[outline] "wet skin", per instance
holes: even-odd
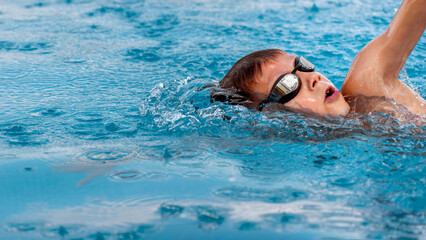
[[[283,105],[292,111],[323,116],[333,116],[346,115],[349,111],[350,107],[341,94],[336,88],[331,81],[324,76],[317,72],[306,72],[296,71],[296,75],[300,78],[302,85],[300,90],[296,97]],[[288,54],[283,51],[277,58],[264,63],[261,70],[262,74],[258,74],[255,83],[250,86],[250,91],[257,93],[257,95],[268,96],[271,91],[274,84],[278,77],[287,73],[291,73],[295,66],[294,65],[296,56]]]
[[[352,110],[369,114],[377,111],[386,113],[396,117],[402,121],[407,113],[395,104],[403,105],[413,114],[421,118],[426,118],[426,100],[397,78],[407,59],[426,29],[426,0],[404,0],[385,32],[372,40],[357,54],[348,72],[342,87],[342,92],[346,97],[355,99],[359,96],[371,99],[358,106],[352,105]],[[329,116],[346,115],[350,108],[340,92],[337,92],[333,84],[321,74],[314,72],[303,72],[297,71],[296,75],[301,79],[302,85],[300,92],[295,98],[283,105],[289,109],[297,112],[310,113],[322,116]],[[256,81],[249,86],[250,94],[255,102],[260,103],[267,98],[275,82],[280,75],[293,72],[295,56],[283,52],[280,56],[264,63],[261,67],[262,73],[256,76]],[[394,107],[386,103],[390,101],[395,101]],[[332,94],[326,94],[331,90]]]

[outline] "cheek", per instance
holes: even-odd
[[[285,104],[285,106],[293,110],[293,111],[309,113],[317,113],[319,109],[321,106],[316,98],[315,98],[311,96],[298,95],[296,98]]]
[[[317,95],[313,94],[302,94],[304,93],[300,94],[295,98],[295,102],[296,102],[301,106],[303,106],[311,109],[315,109],[321,106],[321,102],[319,97]]]
[[[305,97],[307,98],[303,99],[302,103],[303,101],[304,105],[307,105],[318,104],[318,100],[315,98],[311,96],[309,97]]]

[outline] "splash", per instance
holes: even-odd
[[[352,114],[346,117],[330,118],[322,118],[295,113],[280,109],[262,112],[239,105],[231,105],[221,102],[214,102],[211,98],[211,92],[217,84],[210,81],[188,77],[181,80],[174,80],[158,84],[151,90],[149,96],[141,103],[140,112],[143,120],[139,127],[147,131],[162,133],[174,133],[186,135],[194,134],[222,138],[256,137],[271,138],[284,138],[297,141],[320,141],[359,135],[373,135],[387,133],[401,133],[415,129],[415,125],[404,125],[391,116],[381,113],[368,115],[364,114]]]

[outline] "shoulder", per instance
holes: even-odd
[[[426,116],[419,115],[410,110],[407,106],[400,104],[393,99],[391,99],[384,97],[375,96],[369,97],[362,95],[353,96],[344,97],[350,106],[352,111],[355,112],[368,115],[377,114],[384,114],[399,120],[402,123],[413,123],[417,125],[422,125],[426,126]]]

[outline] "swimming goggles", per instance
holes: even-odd
[[[301,86],[301,81],[299,77],[295,73],[296,71],[309,72],[313,72],[315,67],[315,66],[303,57],[298,55],[295,60],[295,66],[294,70],[290,73],[284,74],[279,77],[272,88],[271,92],[267,99],[264,103],[272,102],[276,102],[284,104],[292,99],[299,93]]]

